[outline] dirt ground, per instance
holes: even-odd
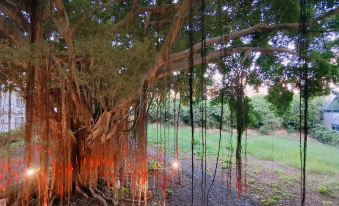
[[[152,206],[165,205],[174,206],[187,206],[191,205],[191,182],[192,178],[191,167],[191,161],[189,158],[180,160],[180,174],[178,176],[177,170],[172,168],[171,165],[173,159],[167,156],[166,161],[167,168],[166,173],[167,184],[165,190],[163,190],[163,179],[164,175],[162,170],[159,172],[150,172],[149,181],[149,188],[153,195],[152,196],[147,205]],[[223,176],[221,168],[217,173],[215,181],[209,193],[208,205],[213,206],[223,206],[227,205],[232,206],[256,206],[256,202],[245,193],[241,198],[238,198],[233,188],[231,189],[229,195],[227,195],[227,190],[226,185],[222,180]],[[198,164],[195,165],[194,186],[194,205],[197,206],[203,205],[202,199],[203,193],[201,189],[201,170]],[[73,195],[70,200],[64,200],[63,205],[82,205],[101,206],[95,199],[91,197],[87,199],[78,195]],[[212,179],[212,173],[206,174],[207,186],[211,185]],[[150,159],[155,159],[155,152],[154,148],[149,148],[149,155]],[[126,206],[134,205],[130,202],[119,201],[119,205]],[[208,166],[212,166],[212,162],[208,162]],[[53,205],[61,205],[58,201]],[[108,202],[109,206],[114,204]],[[109,191],[101,190],[106,193]],[[179,181],[179,177],[180,176],[180,184]],[[166,197],[163,197],[165,193]],[[164,204],[164,198],[166,199]],[[33,201],[31,205],[34,205]],[[137,203],[133,204],[137,206]]]
[[[235,193],[235,170],[233,167],[232,184],[232,189],[231,196],[227,195],[226,179],[227,175],[227,168],[223,167],[219,164],[215,181],[210,193],[209,198],[209,205],[252,205],[275,206],[283,205],[288,206],[297,206],[301,204],[300,175],[300,170],[296,168],[284,165],[276,162],[261,160],[249,157],[246,163],[246,174],[248,186],[248,192],[242,194],[242,198],[238,199]],[[339,176],[326,176],[312,173],[307,175],[306,196],[306,206],[339,206]],[[187,157],[181,160],[181,184],[174,184],[170,185],[171,195],[167,200],[168,205],[191,205],[191,159]],[[195,182],[194,191],[194,205],[202,205],[201,174],[200,160],[196,160],[194,182]],[[210,184],[214,171],[215,163],[215,159],[209,159],[207,163],[207,185]],[[335,190],[330,193],[326,193],[326,187],[331,183]]]
[[[300,205],[301,200],[300,183],[300,169],[295,168],[280,164],[276,162],[260,160],[253,158],[249,158],[248,161],[248,170],[247,168],[249,183],[249,196],[253,198],[259,205],[284,205],[289,206]],[[313,206],[328,206],[332,205],[334,206],[339,205],[339,191],[335,191],[331,194],[324,194],[327,192],[320,193],[321,188],[326,188],[326,184],[336,184],[336,187],[339,187],[339,176],[327,176],[315,174],[307,174],[306,197],[306,205]]]
[[[235,186],[234,169],[233,167],[232,186],[229,196],[227,193],[227,185],[226,181],[227,173],[227,169],[220,164],[217,171],[215,181],[209,193],[208,200],[208,205],[215,206],[223,205],[248,206],[260,205],[267,206],[284,205],[289,206],[300,205],[300,170],[295,168],[280,164],[276,162],[260,160],[249,157],[247,161],[246,171],[248,186],[248,193],[243,193],[241,198],[238,198],[235,192]],[[191,160],[188,156],[181,156],[180,165],[180,175],[172,167],[173,157],[167,156],[166,161],[167,166],[166,175],[166,187],[164,190],[163,179],[163,172],[160,173],[150,172],[149,180],[149,188],[153,195],[148,204],[149,206],[164,205],[164,194],[166,194],[166,205],[174,206],[191,205],[192,190],[191,187],[192,182],[191,165]],[[323,175],[311,174],[307,174],[307,190],[306,205],[313,206],[334,206],[339,205],[339,176],[328,177],[328,175],[325,180]],[[202,180],[200,160],[195,160],[194,185],[193,196],[194,194],[194,205],[203,205],[202,197],[204,193],[202,192],[201,185]],[[101,205],[92,197],[87,199],[75,193],[69,200],[64,200],[62,205]],[[215,164],[215,159],[208,159],[207,164],[206,184],[208,188],[212,181]],[[331,193],[326,194],[326,184],[335,184],[338,189]],[[155,149],[149,146],[149,160],[156,159],[156,154]],[[125,202],[121,201],[118,205],[134,205],[130,202]],[[100,188],[106,195],[110,195],[110,191]],[[54,205],[60,205],[60,202],[56,201]],[[33,200],[30,205],[36,205]],[[322,193],[319,189],[324,188]],[[23,152],[17,151],[20,155]],[[109,201],[109,205],[114,205]]]

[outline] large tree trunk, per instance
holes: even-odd
[[[26,104],[26,122],[24,140],[25,138],[25,154],[24,161],[26,170],[32,167],[32,145],[33,127],[36,122],[37,118],[36,116],[41,114],[37,110],[37,106],[39,106],[39,100],[41,100],[41,96],[37,95],[35,100],[33,96],[37,93],[41,95],[41,91],[47,91],[43,89],[39,92],[36,92],[36,74],[42,71],[37,62],[34,62],[34,56],[32,56],[32,60],[27,70]],[[47,3],[39,0],[31,0],[29,5],[30,11],[31,35],[31,44],[37,43],[42,41],[43,35],[43,29],[42,25],[43,19],[43,14],[46,4]],[[31,189],[30,188],[31,180],[27,177],[25,177],[24,180],[22,198],[22,204],[27,205],[30,198]],[[36,52],[34,47],[32,47],[32,55]],[[44,158],[42,154],[42,161],[45,161],[45,156]],[[46,191],[42,191],[43,194],[46,194]],[[41,189],[45,190],[46,186]],[[43,125],[42,128],[43,128],[47,125]]]

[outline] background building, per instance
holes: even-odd
[[[339,132],[339,91],[335,90],[333,90],[332,93],[322,109],[323,121],[324,126],[329,129]]]
[[[0,92],[0,132],[6,132],[17,129],[21,128],[24,124],[25,120],[25,104],[22,96],[18,93],[14,91],[9,91],[5,92]]]

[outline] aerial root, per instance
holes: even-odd
[[[22,197],[20,196],[22,196],[20,190],[17,194],[17,195],[16,199],[12,202],[10,200],[6,203],[9,205],[14,206],[19,206],[21,202],[22,198],[21,200]]]
[[[95,192],[102,196],[104,199],[112,203],[116,202],[111,198],[107,197],[104,193],[103,195],[103,192],[102,192],[97,188],[94,187],[93,190],[94,188]]]
[[[85,198],[88,199],[89,197],[78,185],[75,187],[75,191],[81,195]]]
[[[97,194],[91,186],[89,186],[89,190],[93,197],[98,200],[101,204],[103,206],[108,206],[107,202],[104,197]]]
[[[57,195],[55,194],[54,194],[50,201],[50,205],[52,206],[54,202],[54,200],[55,200]]]

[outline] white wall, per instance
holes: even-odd
[[[23,126],[23,124],[25,120],[25,106],[23,98],[21,97],[19,93],[15,92],[11,92],[11,94],[8,92],[1,92],[0,95],[0,132],[7,132],[10,130],[14,130]]]
[[[331,130],[332,130],[331,124],[335,124],[339,125],[339,113],[333,112],[324,112],[323,115],[323,123],[325,127]]]

